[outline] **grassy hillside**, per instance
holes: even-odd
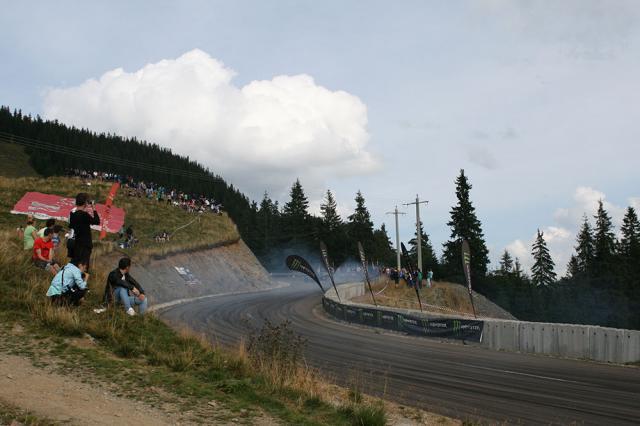
[[[240,348],[236,351],[212,347],[201,337],[173,330],[152,315],[127,317],[121,308],[96,315],[92,309],[99,304],[107,273],[114,265],[104,259],[112,258],[113,244],[103,243],[97,247],[89,283],[90,291],[85,304],[77,309],[51,307],[45,296],[51,278],[49,274],[33,267],[14,231],[25,217],[8,214],[9,210],[25,191],[33,190],[70,196],[84,189],[78,181],[62,178],[41,179],[31,178],[12,179],[0,178],[0,322],[0,352],[16,353],[31,357],[35,363],[59,363],[63,370],[111,383],[123,395],[161,405],[169,398],[181,411],[193,413],[193,422],[236,422],[248,424],[260,422],[264,415],[284,424],[384,424],[385,412],[381,403],[362,398],[356,391],[349,393],[326,384],[312,371],[298,361],[292,363],[287,340],[276,338],[283,327],[256,331],[273,339],[266,350]],[[160,245],[142,236],[164,229],[170,230],[189,222],[194,217],[175,208],[140,199],[117,197],[115,204],[125,208],[129,219],[140,236],[140,245],[132,254],[135,262],[139,257],[207,246],[238,237],[234,226],[225,216],[203,215],[199,224],[182,229],[170,243]],[[104,198],[108,184],[86,188],[99,200]],[[17,327],[25,331],[18,336],[10,332]],[[326,401],[322,395],[331,395],[332,403]],[[92,343],[78,345],[77,341]]]
[[[473,317],[473,310],[466,287],[462,285],[448,282],[434,282],[431,288],[424,288],[419,291],[424,311],[444,315],[455,315],[460,314]],[[373,290],[377,293],[376,300],[379,305],[399,308],[419,310],[420,308],[414,289],[407,287],[402,280],[398,287],[389,279],[382,277],[373,286]],[[481,295],[474,293],[474,302],[477,315],[482,317],[506,319],[515,319],[512,315]],[[353,299],[354,302],[363,303],[372,303],[371,296],[368,292],[362,296]]]
[[[121,189],[114,200],[114,205],[122,208],[126,211],[125,223],[133,227],[134,233],[140,242],[135,248],[124,251],[141,262],[146,256],[163,255],[172,252],[201,248],[227,241],[237,240],[239,236],[235,225],[226,215],[220,216],[209,214],[196,215],[188,213],[176,207],[147,199],[129,197]],[[79,192],[86,192],[98,202],[104,202],[112,183],[94,183],[90,186],[84,185],[79,179],[62,177],[38,178],[21,178],[13,179],[0,177],[0,228],[15,228],[19,225],[24,225],[25,215],[10,215],[10,210],[26,191],[34,191],[70,197],[74,197]],[[102,253],[114,250],[117,235],[109,234],[104,243],[96,242],[96,252]],[[164,230],[170,233],[178,228],[182,228],[174,233],[169,243],[156,243],[153,238],[155,234]],[[94,231],[94,241],[98,241],[98,233]]]
[[[0,176],[15,178],[18,177],[37,177],[38,173],[33,169],[29,162],[29,157],[22,146],[3,142],[0,142],[0,164],[3,164],[0,168]]]

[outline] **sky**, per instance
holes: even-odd
[[[483,226],[493,268],[504,249],[519,257],[525,267],[531,266],[531,244],[538,228],[543,230],[560,275],[565,271],[583,215],[593,216],[598,200],[603,200],[618,230],[626,206],[640,207],[640,144],[640,1],[512,1],[488,0],[450,2],[432,1],[255,1],[117,1],[3,2],[0,23],[0,103],[64,123],[146,139],[203,163],[259,202],[265,190],[281,203],[286,202],[291,184],[299,177],[316,213],[327,188],[335,194],[343,218],[353,212],[355,193],[361,189],[376,226],[384,222],[394,240],[393,207],[408,213],[400,217],[400,238],[407,242],[415,230],[415,207],[404,205],[417,197],[430,202],[420,210],[424,226],[438,252],[449,237],[449,210],[455,202],[455,178],[463,168],[473,187],[470,195]]]

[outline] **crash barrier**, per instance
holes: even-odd
[[[550,355],[570,358],[594,360],[603,362],[622,363],[640,362],[640,331],[586,325],[543,323],[483,318],[477,321],[438,314],[424,314],[414,310],[387,308],[377,308],[371,305],[351,302],[351,299],[365,294],[365,286],[360,283],[338,285],[339,303],[334,289],[326,291],[322,306],[331,315],[342,320],[400,331],[422,336],[461,339],[479,343],[481,347],[497,350]],[[432,326],[441,331],[432,330]]]
[[[326,312],[338,319],[349,322],[383,328],[420,336],[454,339],[477,342],[481,342],[483,329],[483,321],[458,318],[447,318],[429,317],[422,315],[365,305],[352,304],[349,299],[363,294],[363,290],[357,289],[363,284],[348,284],[337,287],[341,302],[337,300],[335,290],[328,291],[322,299],[323,307]]]

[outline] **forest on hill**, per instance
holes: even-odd
[[[288,252],[319,253],[319,241],[324,241],[336,266],[357,257],[357,243],[362,242],[369,259],[383,265],[395,266],[395,253],[384,224],[375,229],[363,195],[359,190],[355,195],[356,210],[346,218],[340,217],[334,195],[329,189],[326,193],[318,216],[309,213],[309,203],[301,182],[297,179],[292,185],[288,201],[281,206],[266,193],[260,202],[251,200],[222,178],[195,161],[154,144],[67,126],[56,121],[47,121],[2,107],[0,111],[0,141],[18,143],[26,147],[32,167],[43,176],[59,175],[72,168],[113,172],[187,192],[211,196],[221,203],[237,225],[242,237],[268,270],[284,268],[283,259]],[[438,258],[428,235],[421,229],[423,270],[433,270],[436,278],[460,283],[464,282],[460,253],[462,240],[468,240],[472,251],[471,266],[474,288],[522,320],[589,324],[640,329],[640,224],[635,209],[628,207],[617,239],[610,216],[601,203],[593,219],[585,216],[566,275],[558,278],[543,234],[540,230],[531,249],[534,264],[529,274],[522,270],[519,259],[504,251],[498,270],[489,270],[489,254],[481,224],[471,200],[471,184],[463,169],[455,182],[457,202],[450,210],[450,239],[443,244],[442,255]],[[417,261],[417,233],[408,245],[412,261]]]

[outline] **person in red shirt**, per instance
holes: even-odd
[[[50,272],[55,275],[59,271],[60,267],[54,259],[53,261],[54,245],[52,238],[53,230],[48,228],[44,230],[44,236],[35,240],[33,250],[32,260],[35,266]]]

